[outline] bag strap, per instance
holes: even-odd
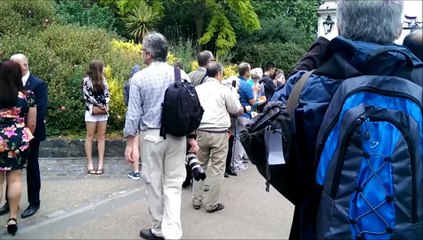
[[[207,74],[205,74],[201,80],[199,84],[200,86],[202,84],[207,76]]]
[[[306,82],[314,71],[314,70],[306,72],[302,75],[302,76],[296,83],[290,95],[286,104],[288,114],[292,116],[293,112],[297,105],[299,100],[300,94]]]
[[[177,82],[181,82],[181,72],[179,67],[174,67],[174,73],[175,79],[175,83]]]

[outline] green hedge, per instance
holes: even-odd
[[[30,71],[46,81],[49,87],[49,105],[47,121],[47,127],[49,135],[55,135],[72,134],[85,131],[84,112],[84,105],[81,90],[81,82],[90,61],[97,59],[101,60],[111,68],[109,83],[114,87],[112,101],[121,101],[122,95],[123,82],[128,78],[131,67],[136,63],[140,63],[141,57],[138,51],[123,51],[113,46],[112,41],[120,37],[103,29],[91,27],[81,27],[77,25],[62,25],[53,19],[60,19],[55,11],[55,5],[53,1],[30,1],[25,4],[16,4],[16,1],[8,1],[0,6],[0,53],[2,58],[8,58],[15,53],[24,53],[29,59]],[[110,115],[109,128],[122,131],[125,108],[119,103],[111,103],[114,107]],[[31,18],[23,17],[30,12]],[[45,18],[51,19],[47,24]],[[25,29],[33,29],[26,32]]]
[[[254,44],[242,45],[238,46],[235,58],[237,62],[245,61],[250,63],[254,67],[259,67],[263,66],[266,62],[270,61],[276,64],[278,68],[284,70],[286,77],[294,69],[298,62],[304,55],[307,52],[302,47],[294,43],[289,43],[269,42],[271,43]]]

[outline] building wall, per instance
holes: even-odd
[[[336,8],[337,0],[327,0],[319,7],[318,12],[319,17],[318,24],[318,36],[324,36],[325,34],[323,24],[329,14],[335,23],[332,29],[332,34],[338,35],[336,24]],[[418,21],[422,21],[422,1],[404,1],[404,14],[411,16],[417,16]],[[398,44],[402,44],[404,37],[411,31],[407,29],[403,29],[401,36],[394,42]]]

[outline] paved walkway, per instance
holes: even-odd
[[[116,175],[108,171],[102,177],[81,175],[58,177],[47,173],[43,179],[42,186],[42,198],[41,207],[37,214],[27,219],[18,219],[19,225],[19,231],[15,237],[7,235],[5,227],[0,228],[0,239],[139,239],[139,230],[149,226],[149,216],[145,198],[145,187],[143,181],[133,181],[122,174]],[[284,239],[288,237],[293,211],[293,206],[273,189],[269,193],[265,192],[264,180],[250,163],[250,168],[236,177],[226,178],[222,189],[221,202],[225,204],[225,210],[211,214],[206,213],[205,209],[195,210],[191,206],[190,190],[184,190],[183,195],[182,211],[183,239]],[[20,213],[27,206],[26,199],[26,192],[22,197]],[[3,215],[0,219],[1,225],[7,221],[7,217]]]

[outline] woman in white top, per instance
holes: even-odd
[[[103,74],[104,65],[101,61],[95,60],[90,63],[89,68],[86,74],[87,75],[83,80],[83,93],[86,111],[85,114],[85,119],[87,132],[85,142],[85,148],[87,159],[87,166],[88,174],[95,174],[99,175],[104,173],[104,162],[105,140],[109,108],[108,104],[110,99],[110,96],[107,82]],[[97,136],[97,145],[99,161],[97,168],[94,167],[92,157],[92,141],[95,133]]]

